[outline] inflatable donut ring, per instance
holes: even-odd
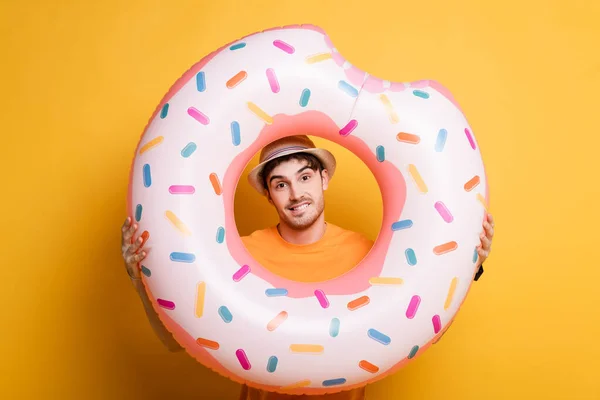
[[[131,168],[127,206],[147,241],[148,255],[141,266],[143,283],[162,322],[189,354],[204,365],[237,382],[265,390],[293,394],[323,394],[360,387],[397,371],[438,340],[453,320],[467,294],[476,271],[477,247],[488,198],[487,181],[481,155],[473,132],[449,91],[434,81],[403,83],[380,80],[351,65],[338,53],[324,31],[312,25],[296,25],[259,32],[226,45],[199,61],[174,84],[151,118],[139,142]],[[384,206],[382,228],[372,249],[359,265],[340,277],[325,282],[303,283],[287,280],[268,271],[253,259],[242,244],[234,219],[234,192],[243,170],[256,153],[272,140],[300,133],[325,138],[349,149],[368,165],[381,189]]]

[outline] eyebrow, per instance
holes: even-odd
[[[272,181],[276,179],[285,179],[285,177],[281,175],[274,175],[269,179],[269,183],[270,185]],[[297,175],[301,173],[305,170],[308,169],[313,169],[307,165],[303,167],[296,172],[296,176]]]

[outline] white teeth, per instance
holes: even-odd
[[[293,212],[294,211],[302,210],[308,207],[308,204],[303,204],[303,205],[296,207],[292,208]]]

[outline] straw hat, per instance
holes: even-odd
[[[258,165],[249,172],[248,176],[248,180],[251,186],[261,194],[265,195],[265,190],[262,181],[261,174],[266,164],[276,158],[296,153],[308,153],[318,157],[324,168],[328,170],[329,178],[333,177],[336,166],[336,161],[333,155],[327,150],[315,147],[314,143],[305,135],[297,135],[282,138],[270,143],[263,148],[261,152]]]

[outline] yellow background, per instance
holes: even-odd
[[[600,337],[598,235],[600,75],[600,3],[596,1],[407,1],[138,1],[3,1],[0,7],[0,99],[1,267],[0,399],[235,399],[239,386],[203,368],[185,354],[169,354],[153,335],[121,263],[119,229],[124,218],[128,167],[142,129],[163,94],[186,69],[209,52],[237,38],[269,27],[295,23],[314,23],[324,28],[342,54],[357,66],[377,76],[398,81],[434,78],[450,88],[465,111],[481,147],[491,183],[491,209],[497,221],[497,237],[483,278],[474,287],[457,320],[444,339],[407,368],[367,389],[369,399],[600,399]],[[348,196],[352,180],[369,174],[343,153],[340,161],[357,168],[328,192],[330,202],[359,200],[375,211],[343,216],[350,227],[372,233],[378,223],[376,190]],[[265,203],[242,185],[236,201],[247,198],[248,206]],[[245,230],[260,220],[243,219],[240,223]]]

